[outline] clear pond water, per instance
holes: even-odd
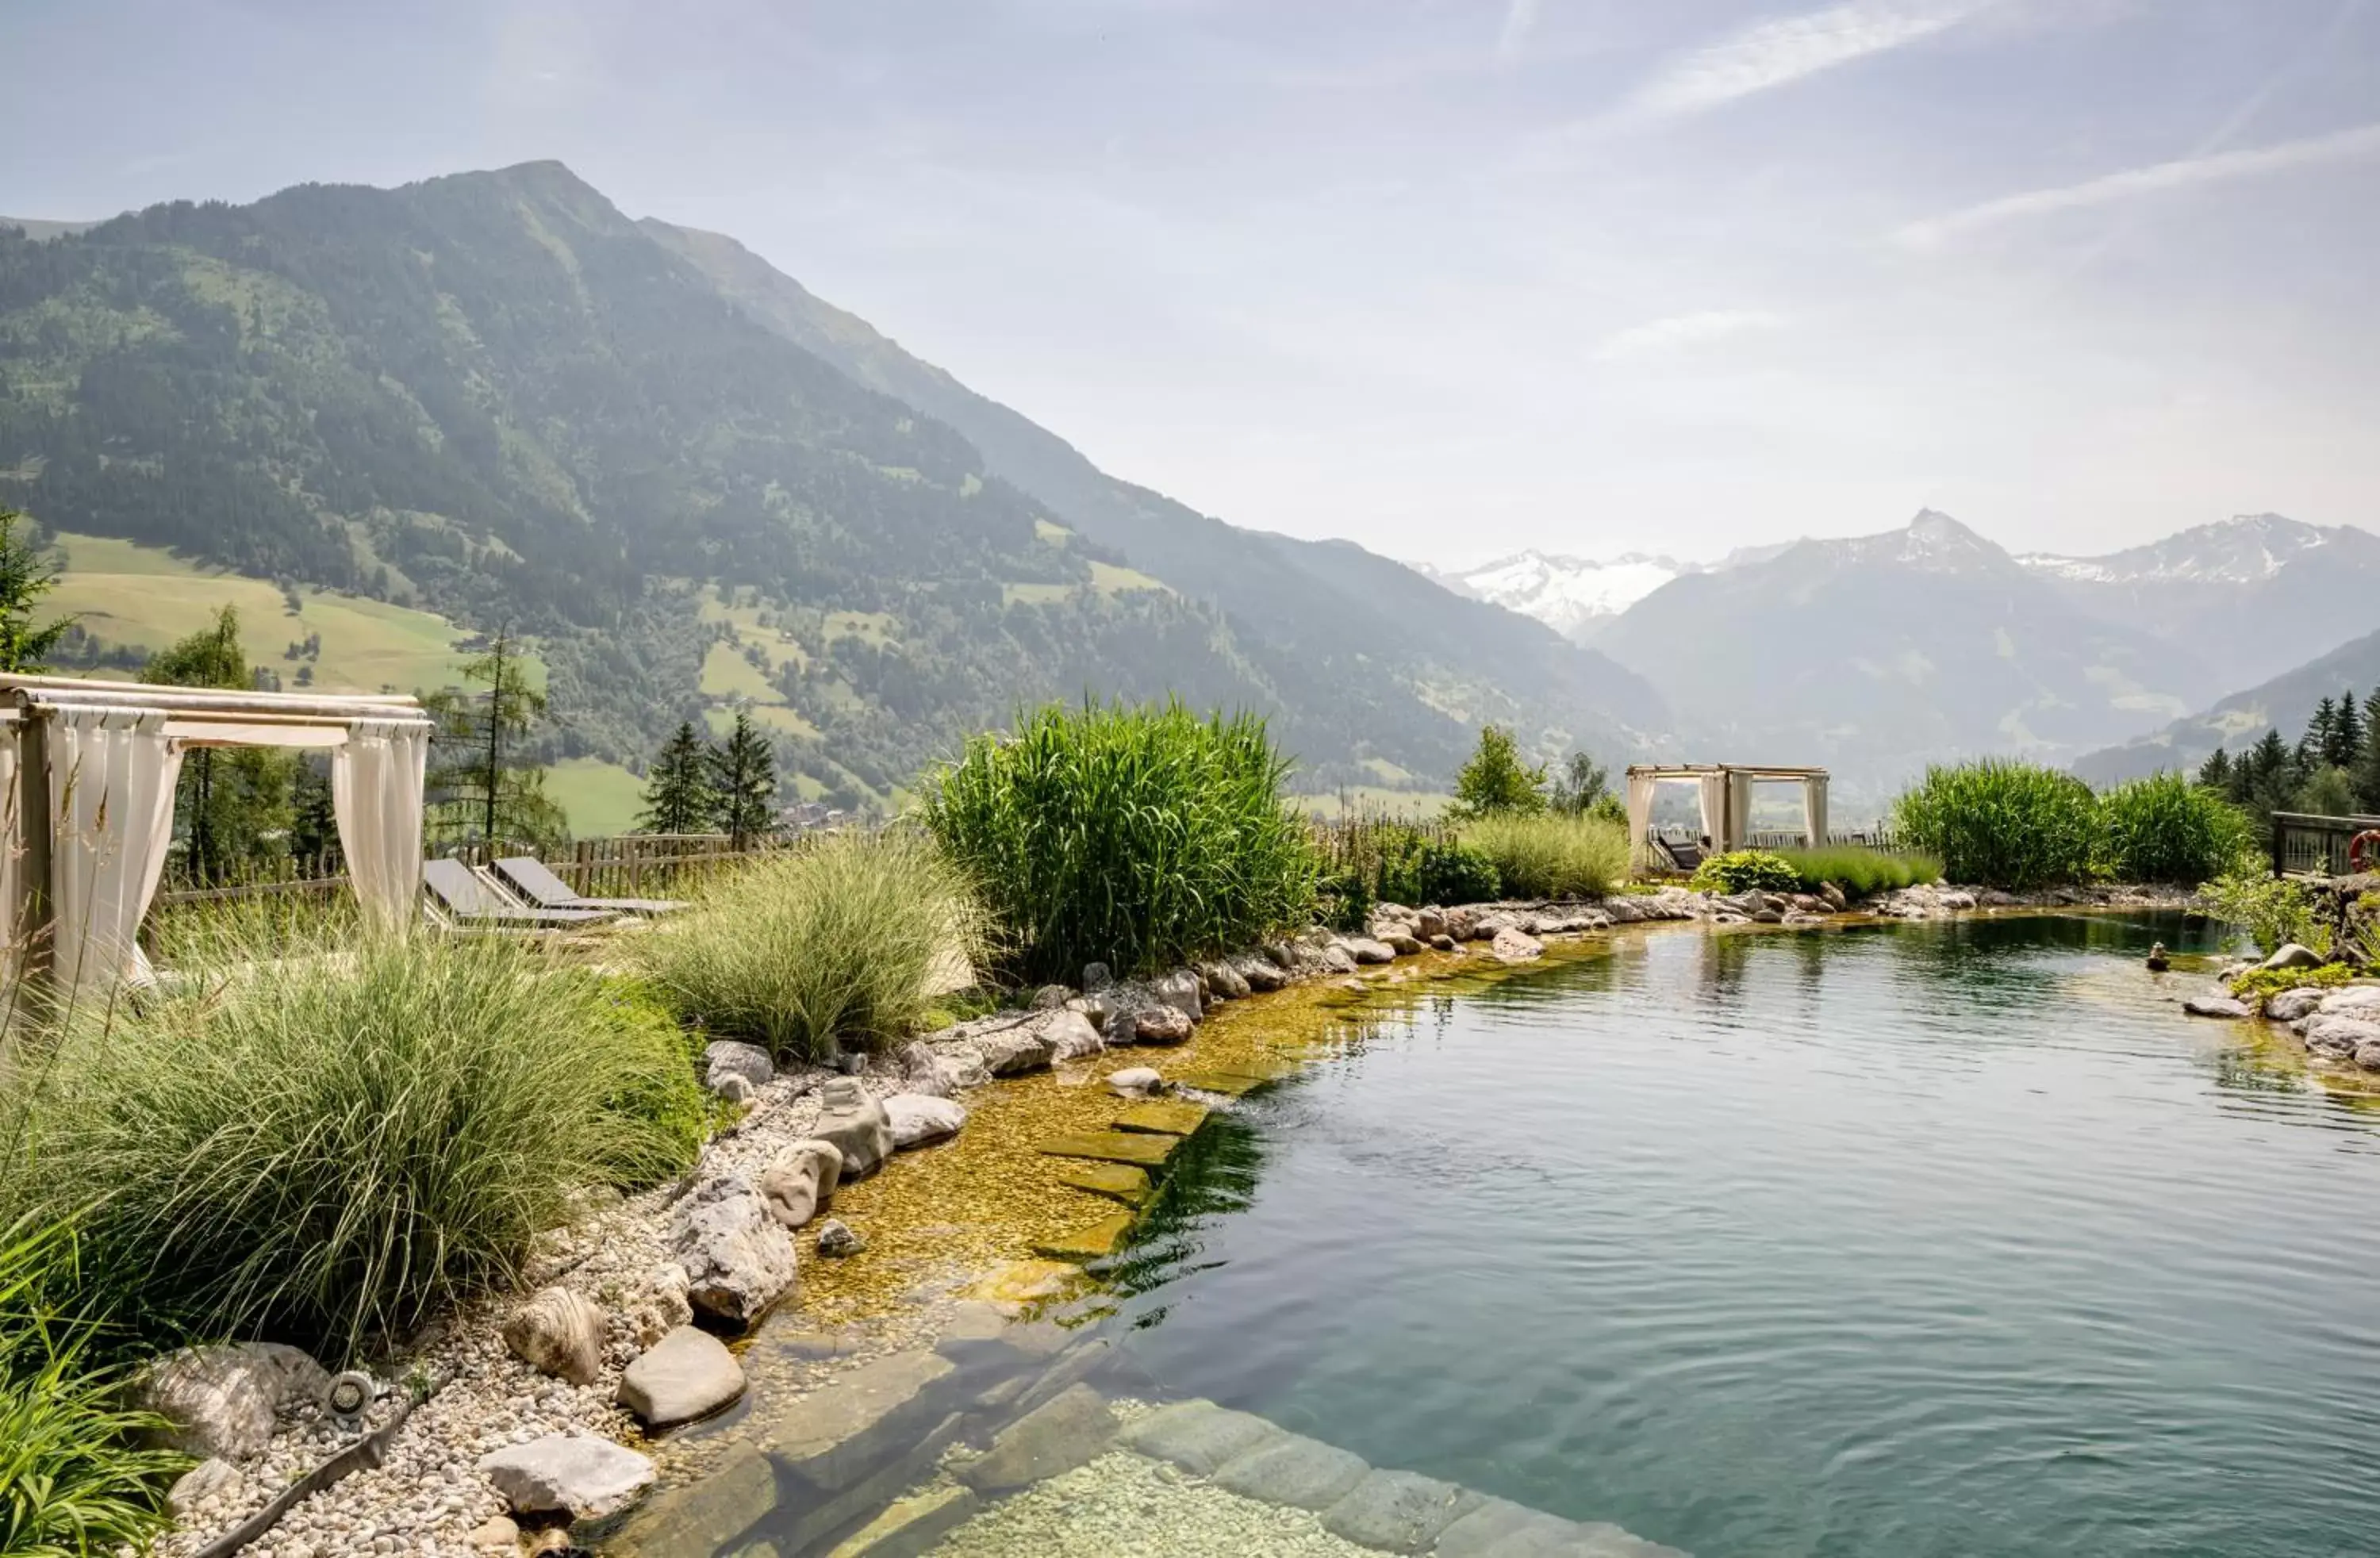
[[[1620,939],[1613,952],[1384,1016],[1356,1044],[1208,1130],[1196,1174],[1123,1271],[1128,1356],[1157,1388],[1251,1409],[1385,1466],[1410,1467],[1577,1518],[1607,1520],[1708,1558],[1730,1555],[2318,1554],[2380,1552],[2380,1117],[2246,1041],[2241,1027],[2183,1017],[2176,1002],[2205,975],[2150,976],[2139,961],[2152,939],[2192,945],[2178,919],[2045,917],[1779,934],[1670,932]]]

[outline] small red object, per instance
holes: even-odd
[[[2359,874],[2367,870],[2367,862],[2376,854],[2380,854],[2380,830],[2367,830],[2355,834],[2350,843],[2349,858],[2350,873]]]

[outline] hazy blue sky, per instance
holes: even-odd
[[[558,156],[631,212],[726,231],[926,357],[1066,435],[1110,469],[1235,521],[1456,563],[1522,546],[1709,555],[1745,542],[1884,529],[1931,504],[2015,547],[2100,551],[2245,509],[2380,529],[2380,5],[2344,0],[1508,0],[1479,4],[1297,0],[971,0],[938,5],[593,0],[347,5],[323,0],[0,0],[0,57],[11,62],[0,213],[75,218],[175,197],[250,199],[298,180],[387,182]]]

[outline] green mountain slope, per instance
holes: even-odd
[[[299,582],[533,635],[552,678],[551,756],[634,760],[676,723],[742,699],[760,707],[808,790],[886,795],[932,755],[1026,700],[1094,693],[1262,709],[1320,782],[1449,773],[1482,717],[1514,719],[1547,745],[1575,739],[1612,751],[1660,708],[1645,685],[1520,620],[1451,599],[1363,551],[1249,535],[1099,476],[1061,442],[909,359],[898,383],[869,365],[881,337],[845,315],[844,347],[786,329],[678,239],[632,221],[556,163],[381,189],[303,185],[249,205],[170,203],[39,242],[0,231],[0,495],[55,530],[142,542],[267,580]],[[940,398],[917,391],[920,375],[951,384]]]
[[[2275,728],[2292,740],[2304,729],[2321,700],[2352,690],[2360,700],[2380,683],[2380,631],[2350,641],[2308,663],[2245,690],[2227,696],[2205,709],[2128,743],[2091,752],[2073,762],[2074,772],[2097,785],[2171,769],[2192,773],[2219,746],[2235,753]]]
[[[1350,542],[1309,542],[1237,528],[1103,472],[1059,436],[911,355],[863,321],[818,298],[729,237],[646,219],[644,228],[682,253],[757,319],[867,384],[955,428],[983,452],[989,469],[1034,496],[1068,526],[1121,552],[1175,588],[1220,607],[1245,649],[1299,707],[1303,724],[1332,750],[1370,753],[1437,777],[1451,773],[1480,720],[1516,722],[1548,751],[1580,741],[1616,756],[1637,746],[1633,733],[1665,727],[1670,714],[1648,683],[1600,653],[1571,644],[1541,624],[1481,602],[1464,599]]]

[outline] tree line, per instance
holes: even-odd
[[[2380,687],[2360,703],[2351,688],[2336,698],[2324,697],[2294,746],[2274,727],[2235,757],[2219,746],[2197,773],[2198,783],[2223,794],[2266,828],[2276,810],[2337,816],[2380,812]]]

